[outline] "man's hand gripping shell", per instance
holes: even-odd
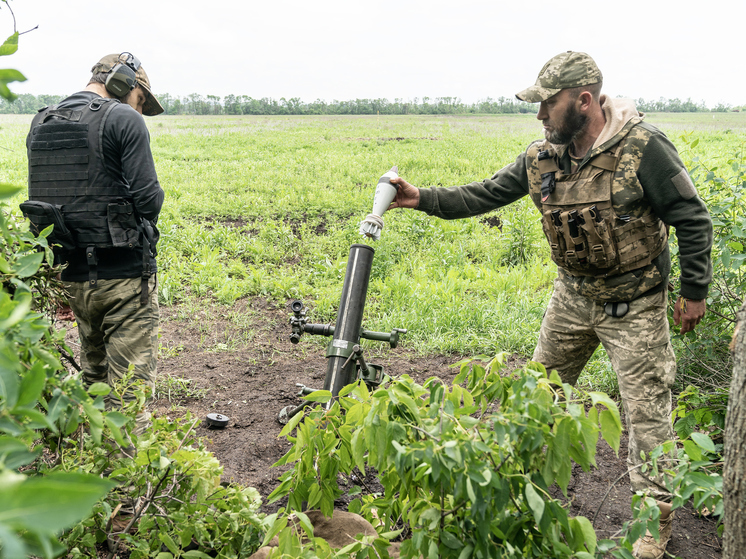
[[[402,177],[392,178],[391,183],[399,186],[396,196],[388,209],[399,208],[407,208],[414,209],[418,207],[420,198],[419,189],[406,181]]]

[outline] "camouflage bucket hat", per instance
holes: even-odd
[[[602,82],[602,75],[593,59],[585,53],[568,51],[554,57],[546,63],[540,72],[534,85],[516,94],[518,99],[531,103],[537,103],[548,99],[563,89],[578,87]]]
[[[146,99],[143,108],[143,114],[149,116],[154,116],[164,112],[163,108],[151,91],[149,79],[141,64],[136,73],[136,81],[146,94]],[[91,71],[93,74],[110,72],[117,64],[125,61],[121,54],[111,54],[102,58],[98,63],[94,65]]]

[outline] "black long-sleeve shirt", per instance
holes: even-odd
[[[104,125],[102,143],[105,167],[108,173],[126,183],[136,211],[143,218],[156,222],[164,200],[164,192],[159,183],[150,146],[150,138],[143,117],[129,105],[119,104],[112,109]],[[142,249],[107,248],[97,249],[98,265],[98,278],[103,279],[133,278],[142,276],[143,255]],[[68,264],[61,274],[64,281],[88,281],[89,269],[83,248],[63,255]],[[58,108],[83,109],[92,101],[100,96],[94,92],[82,91],[70,96],[58,104]],[[151,258],[151,270],[156,270],[155,258]]]

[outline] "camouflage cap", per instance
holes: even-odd
[[[587,53],[568,51],[554,57],[546,63],[540,72],[534,85],[516,94],[518,99],[531,103],[537,103],[548,99],[563,89],[573,88],[602,82],[602,75],[593,59]]]
[[[143,108],[143,114],[149,116],[154,116],[164,112],[163,108],[151,91],[149,79],[141,64],[136,73],[136,81],[146,94],[146,99]],[[103,73],[108,73],[118,64],[124,61],[121,54],[111,54],[104,57],[91,68],[92,74]]]

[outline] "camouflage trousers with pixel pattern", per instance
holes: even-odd
[[[156,376],[158,344],[159,310],[155,276],[149,279],[149,295],[147,304],[142,305],[140,299],[142,278],[110,279],[98,280],[96,287],[89,287],[87,282],[66,282],[66,287],[70,295],[70,304],[77,322],[81,346],[81,362],[84,385],[89,386],[100,381],[113,387],[127,372],[131,364],[134,372],[133,380],[141,380],[153,390]],[[136,432],[140,434],[149,423],[149,413],[138,414]],[[106,401],[107,410],[119,407],[118,399],[107,396]],[[128,389],[122,398],[127,402],[134,400],[136,395]]]
[[[543,364],[549,372],[556,369],[564,382],[574,385],[586,363],[601,342],[606,351],[617,376],[629,437],[628,461],[632,491],[646,491],[657,499],[666,501],[671,499],[661,476],[649,477],[641,472],[641,451],[647,455],[657,446],[673,438],[671,419],[671,392],[676,370],[675,356],[670,342],[667,315],[667,295],[666,290],[631,301],[626,315],[617,319],[604,313],[604,304],[575,294],[557,278],[553,294],[543,319],[539,340],[532,359]]]

